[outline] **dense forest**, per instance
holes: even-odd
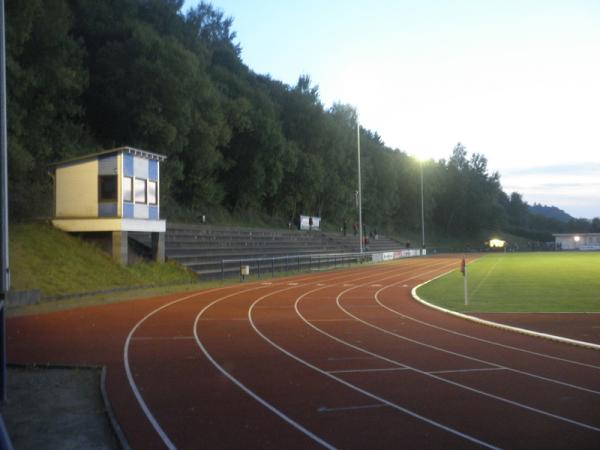
[[[300,214],[318,215],[331,225],[356,222],[356,110],[342,102],[327,108],[320,101],[318,87],[307,75],[300,75],[296,84],[291,86],[255,72],[244,64],[233,28],[233,19],[206,2],[182,14],[182,0],[6,0],[10,208],[13,220],[51,214],[52,181],[48,174],[48,164],[70,157],[124,145],[167,155],[161,176],[163,216],[197,215],[209,208],[225,208],[231,212],[252,210],[291,222]],[[483,231],[503,229],[542,240],[552,231],[600,231],[600,221],[575,220],[568,223],[534,214],[518,193],[505,194],[498,173],[490,173],[483,154],[469,154],[466,147],[458,142],[446,160],[419,162],[400,150],[387,147],[376,132],[361,128],[364,221],[382,230],[418,230],[420,226],[420,175],[425,179],[424,203],[427,228],[442,235],[456,236],[475,235]]]

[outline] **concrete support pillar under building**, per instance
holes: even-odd
[[[112,234],[112,259],[122,265],[128,265],[128,231],[113,231]]]
[[[153,258],[156,262],[163,263],[165,262],[165,233],[159,232],[151,232],[152,238],[152,254]]]

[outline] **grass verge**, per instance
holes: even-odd
[[[457,269],[447,275],[419,288],[417,292],[420,297],[434,304],[451,310],[463,312],[600,312],[600,253],[564,252],[555,253],[526,253],[492,254],[468,264],[468,280],[469,306],[464,306],[463,277]]]
[[[170,262],[163,264],[151,262],[143,262],[124,267],[113,262],[110,256],[91,244],[57,230],[46,224],[39,223],[11,225],[10,236],[10,246],[11,288],[17,290],[40,289],[44,296],[50,296],[126,287],[183,283],[192,283],[196,281],[196,275],[175,263]]]

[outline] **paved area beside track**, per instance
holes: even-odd
[[[35,363],[107,365],[107,393],[127,440],[134,449],[187,448],[229,449],[234,448],[288,449],[325,448],[355,449],[440,448],[600,448],[600,352],[486,327],[432,310],[411,299],[411,288],[456,266],[456,258],[432,257],[240,285],[166,297],[72,310],[44,315],[10,318],[8,325],[9,361],[16,363]]]

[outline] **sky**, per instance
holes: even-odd
[[[339,101],[357,107],[361,125],[379,134],[387,145],[415,156],[438,159],[448,158],[457,143],[461,142],[469,153],[481,153],[487,157],[489,170],[500,172],[502,186],[507,193],[519,192],[527,202],[557,206],[575,217],[600,217],[600,0],[473,0],[469,1],[397,0],[298,0],[291,2],[276,0],[214,0],[212,4],[234,19],[233,29],[242,48],[242,60],[254,71],[294,86],[300,75],[307,74],[319,88],[320,98],[326,108]],[[183,10],[197,4],[197,0],[187,0]]]

